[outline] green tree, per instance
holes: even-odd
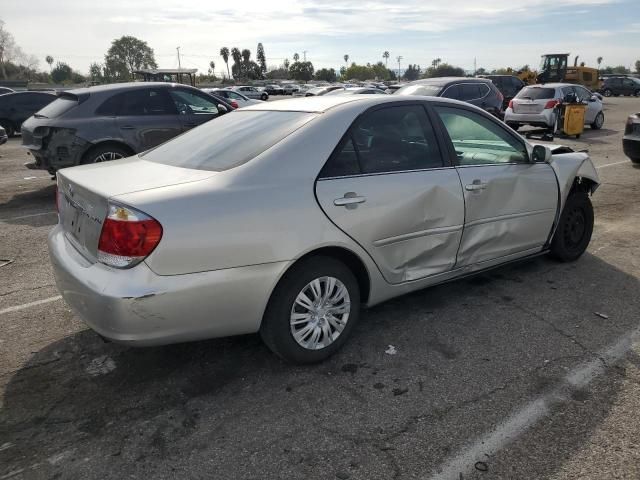
[[[265,76],[268,79],[278,79],[282,80],[290,78],[289,77],[289,70],[282,67],[280,68],[273,69],[267,72]]]
[[[71,67],[67,64],[63,62],[57,62],[56,66],[52,69],[51,73],[51,77],[54,83],[59,83],[57,84],[63,83],[72,79],[73,73]]]
[[[342,67],[340,71],[341,77],[348,79],[353,79],[362,81],[375,79],[380,80],[387,80],[395,78],[395,73],[389,69],[381,62],[372,65],[369,63],[366,65],[357,65],[354,61],[348,68]]]
[[[414,65],[410,64],[407,68],[404,73],[403,78],[410,81],[417,80],[420,76],[421,70],[419,65]]]
[[[215,63],[213,60],[209,62],[209,74],[215,76]]]
[[[116,77],[129,77],[126,79],[134,79],[134,71],[143,68],[157,68],[153,50],[148,46],[146,42],[131,36],[124,36],[113,41],[105,57],[105,65],[114,73]]]
[[[459,76],[457,77],[465,76],[465,72],[462,68],[453,66],[446,63],[438,63],[436,67],[432,66],[428,68],[424,75],[424,78],[444,77],[451,76]]]
[[[289,69],[290,63],[288,58],[285,58],[285,59],[283,63],[284,69],[288,71]]]
[[[385,67],[387,67],[389,56],[390,58],[390,54],[389,51],[384,51],[382,56],[385,62]]]
[[[293,57],[294,63],[295,63],[299,62],[300,57],[298,53],[294,53]]]
[[[220,55],[223,59],[224,63],[225,62],[228,74],[229,79],[230,78],[230,74],[228,62],[230,53],[228,48],[223,46],[220,50]]]
[[[326,68],[322,68],[315,73],[315,76],[316,80],[324,81],[329,82],[335,82],[337,78],[336,71],[332,68],[328,69]]]
[[[304,62],[295,62],[290,66],[289,70],[291,78],[295,80],[308,81],[312,79],[314,74],[314,69],[313,64],[309,61]]]
[[[640,74],[640,60],[637,60],[635,63],[635,65],[636,73]]]
[[[617,74],[626,74],[630,73],[629,69],[622,65],[617,66],[612,68],[612,73]]]
[[[263,74],[266,74],[267,70],[266,58],[263,45],[262,43],[258,43],[257,50],[256,54],[258,63]]]
[[[0,70],[4,79],[7,79],[7,64],[11,63],[20,58],[23,54],[19,46],[15,44],[15,40],[12,34],[4,28],[4,21],[0,20]]]
[[[475,73],[477,75],[485,75],[487,72],[485,68],[481,67],[477,69]]]
[[[94,62],[90,64],[89,73],[90,77],[93,82],[101,82],[103,79],[103,69],[102,65],[101,65],[96,62]]]
[[[243,49],[241,52],[242,59],[244,63],[248,63],[249,62],[251,57],[251,53],[249,49]]]

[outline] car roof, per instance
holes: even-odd
[[[427,85],[439,85],[443,86],[450,83],[455,82],[468,82],[487,83],[491,83],[491,79],[468,77],[436,77],[434,78],[417,80],[404,85],[418,85],[422,84]]]
[[[581,85],[574,84],[568,83],[561,83],[557,82],[555,83],[538,84],[532,85],[527,85],[524,87],[541,88],[561,88],[575,86],[583,86]]]
[[[318,113],[322,113],[345,104],[349,104],[355,102],[359,102],[365,108],[384,103],[405,102],[426,101],[430,101],[450,103],[458,105],[470,106],[470,104],[447,98],[433,98],[422,96],[413,96],[409,95],[405,96],[391,95],[367,94],[361,95],[347,95],[300,97],[272,102],[263,102],[257,105],[252,105],[241,109],[245,111],[255,110],[260,111],[285,111]]]
[[[77,95],[86,94],[118,91],[123,90],[141,89],[153,87],[169,88],[178,87],[194,88],[192,86],[178,83],[164,82],[124,82],[126,83],[105,84],[70,90],[66,92]]]

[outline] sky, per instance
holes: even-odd
[[[472,71],[475,59],[478,68],[519,67],[525,64],[537,67],[542,53],[571,53],[589,66],[596,66],[596,57],[603,56],[603,65],[624,65],[630,68],[640,57],[640,0],[278,0],[182,0],[106,0],[3,0],[0,18],[24,51],[40,58],[40,69],[48,68],[43,58],[48,54],[85,74],[93,61],[101,62],[113,39],[128,34],[146,41],[154,50],[159,68],[173,68],[178,66],[176,47],[180,47],[182,66],[205,72],[211,59],[215,62],[218,76],[225,67],[219,53],[221,47],[249,48],[254,59],[258,41],[263,43],[269,67],[277,66],[296,52],[314,63],[315,68],[338,68],[344,65],[343,55],[360,64],[382,61],[382,52],[390,51],[389,68],[398,68],[397,56],[402,56],[401,69],[409,64],[430,65],[434,57]]]

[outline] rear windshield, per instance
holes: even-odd
[[[38,116],[42,116],[48,118],[55,118],[60,116],[70,110],[74,107],[78,105],[77,97],[71,96],[64,96],[60,97],[47,105],[38,112]]]
[[[236,167],[259,155],[314,118],[316,114],[301,112],[271,111],[245,111],[239,110],[224,115],[188,132],[141,155],[146,160],[179,167],[213,171],[222,171]]]
[[[443,87],[438,85],[409,85],[402,87],[395,91],[394,94],[403,95],[435,96],[437,96],[441,91]]]
[[[528,87],[524,87],[516,96],[516,98],[521,98],[534,100],[543,99],[553,99],[555,96],[555,88]]]

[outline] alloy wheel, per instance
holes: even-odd
[[[325,276],[314,279],[310,282],[300,291],[295,300],[290,313],[290,332],[297,344],[308,350],[320,350],[332,344],[341,334],[348,322],[351,309],[349,292],[345,285],[336,277]]]
[[[121,159],[125,157],[121,154],[117,152],[104,152],[94,158],[94,163],[96,163],[114,160]]]

